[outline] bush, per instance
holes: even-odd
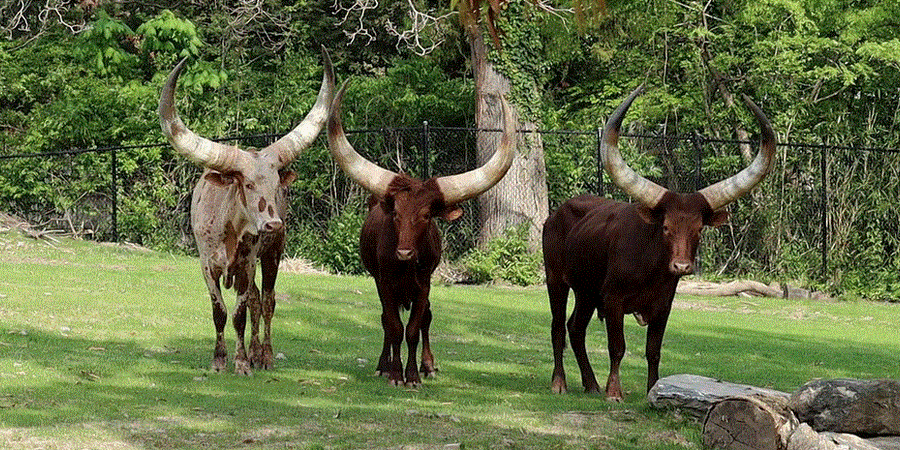
[[[359,254],[359,238],[362,224],[365,217],[358,207],[352,206],[346,208],[338,215],[330,219],[324,227],[324,233],[317,228],[307,228],[303,230],[298,230],[296,243],[300,255],[311,262],[321,266],[333,273],[346,274],[363,274],[364,270]]]
[[[527,240],[528,236],[528,224],[523,224],[506,229],[502,236],[488,243],[486,247],[473,249],[460,261],[473,283],[484,283],[501,280],[517,285],[524,286],[541,283],[543,279],[542,274],[542,256],[540,252],[534,252],[529,249]]]

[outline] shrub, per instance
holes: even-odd
[[[334,273],[345,274],[362,274],[364,270],[359,254],[359,237],[364,216],[357,207],[347,207],[338,215],[332,218],[325,224],[324,232],[317,229],[307,228],[296,233],[296,245],[301,256],[313,263],[321,266]]]
[[[542,257],[540,252],[534,252],[529,249],[527,240],[528,236],[528,224],[522,224],[506,229],[502,236],[491,241],[483,248],[476,248],[469,252],[461,261],[464,268],[473,283],[483,283],[501,280],[517,285],[526,286],[542,282]]]

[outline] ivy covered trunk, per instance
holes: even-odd
[[[504,95],[516,111],[518,135],[517,153],[509,170],[503,179],[492,188],[478,197],[480,216],[479,241],[481,245],[501,235],[509,228],[519,226],[528,226],[528,247],[535,251],[539,250],[541,245],[541,229],[548,214],[548,196],[542,139],[534,123],[524,119],[511,92],[512,88],[509,78],[498,72],[487,55],[488,50],[481,33],[472,33],[471,45],[474,68],[476,99],[476,127],[480,129],[502,129],[502,112],[498,96]],[[477,163],[482,164],[490,158],[497,147],[501,136],[500,132],[480,132],[477,137]]]

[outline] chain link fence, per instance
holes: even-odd
[[[900,208],[893,206],[899,197],[900,150],[895,149],[846,147],[822,144],[780,143],[774,170],[756,190],[728,207],[732,217],[726,225],[705,231],[697,261],[703,275],[739,276],[752,274],[837,285],[872,282],[864,275],[872,271],[900,273],[897,251],[900,246]],[[189,223],[190,193],[201,169],[170,153],[168,143],[72,150],[40,154],[18,154],[4,144],[0,148],[0,198],[8,198],[4,211],[18,216],[40,228],[64,230],[102,241],[127,241],[194,252]],[[321,231],[334,227],[335,219],[348,214],[347,223],[361,223],[368,195],[343,175],[328,153],[323,135],[291,167],[301,176],[292,187],[287,254],[294,255],[328,237]],[[476,129],[431,127],[426,123],[417,128],[347,130],[348,139],[361,154],[385,168],[422,178],[459,173],[476,167]],[[736,149],[741,142],[706,138],[702,136],[625,136],[622,142],[623,153],[638,172],[673,191],[692,191],[734,174],[747,165]],[[598,139],[597,131],[543,131],[551,211],[567,199],[587,191],[629,201],[603,174],[597,159]],[[478,207],[476,201],[465,202],[463,218],[450,223],[440,221],[447,259],[455,260],[474,247],[478,233]],[[245,146],[263,147],[281,135],[276,134],[219,139]],[[163,155],[153,164],[143,164],[147,154]],[[900,291],[900,279],[887,279],[883,283],[895,283]]]

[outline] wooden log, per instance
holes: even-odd
[[[787,450],[788,437],[793,429],[792,416],[785,399],[750,397],[736,397],[723,400],[715,404],[709,411],[703,423],[702,433],[703,443],[707,448],[734,450]]]
[[[808,424],[799,422],[784,400],[769,398],[747,397],[727,399],[719,402],[711,408],[703,424],[702,435],[704,446],[714,449],[733,450],[889,450],[891,441],[885,440],[880,443],[876,441],[864,439],[852,434],[814,431]]]
[[[677,408],[695,417],[703,419],[713,405],[725,399],[737,397],[770,397],[780,399],[786,402],[790,398],[790,394],[779,391],[740,384],[731,383],[698,375],[680,374],[661,378],[651,389],[647,397],[651,406],[662,409],[671,408]]]
[[[791,395],[790,407],[800,421],[809,423],[814,430],[841,433],[849,433],[865,436],[879,436],[900,435],[900,380],[884,380],[834,379],[832,380],[815,380],[805,384]]]
[[[754,296],[773,297],[777,298],[785,296],[781,289],[751,280],[736,280],[724,284],[705,282],[694,282],[680,281],[677,287],[677,293],[682,294],[713,296],[735,296],[741,294],[746,294]]]
[[[732,383],[701,376],[683,374],[661,378],[648,394],[648,403],[657,408],[675,408],[703,420],[703,440],[706,445],[713,448],[746,450],[752,449],[803,450],[900,450],[900,436],[871,438],[864,439],[852,434],[816,431],[808,424],[800,422],[792,409],[791,395],[779,391]]]

